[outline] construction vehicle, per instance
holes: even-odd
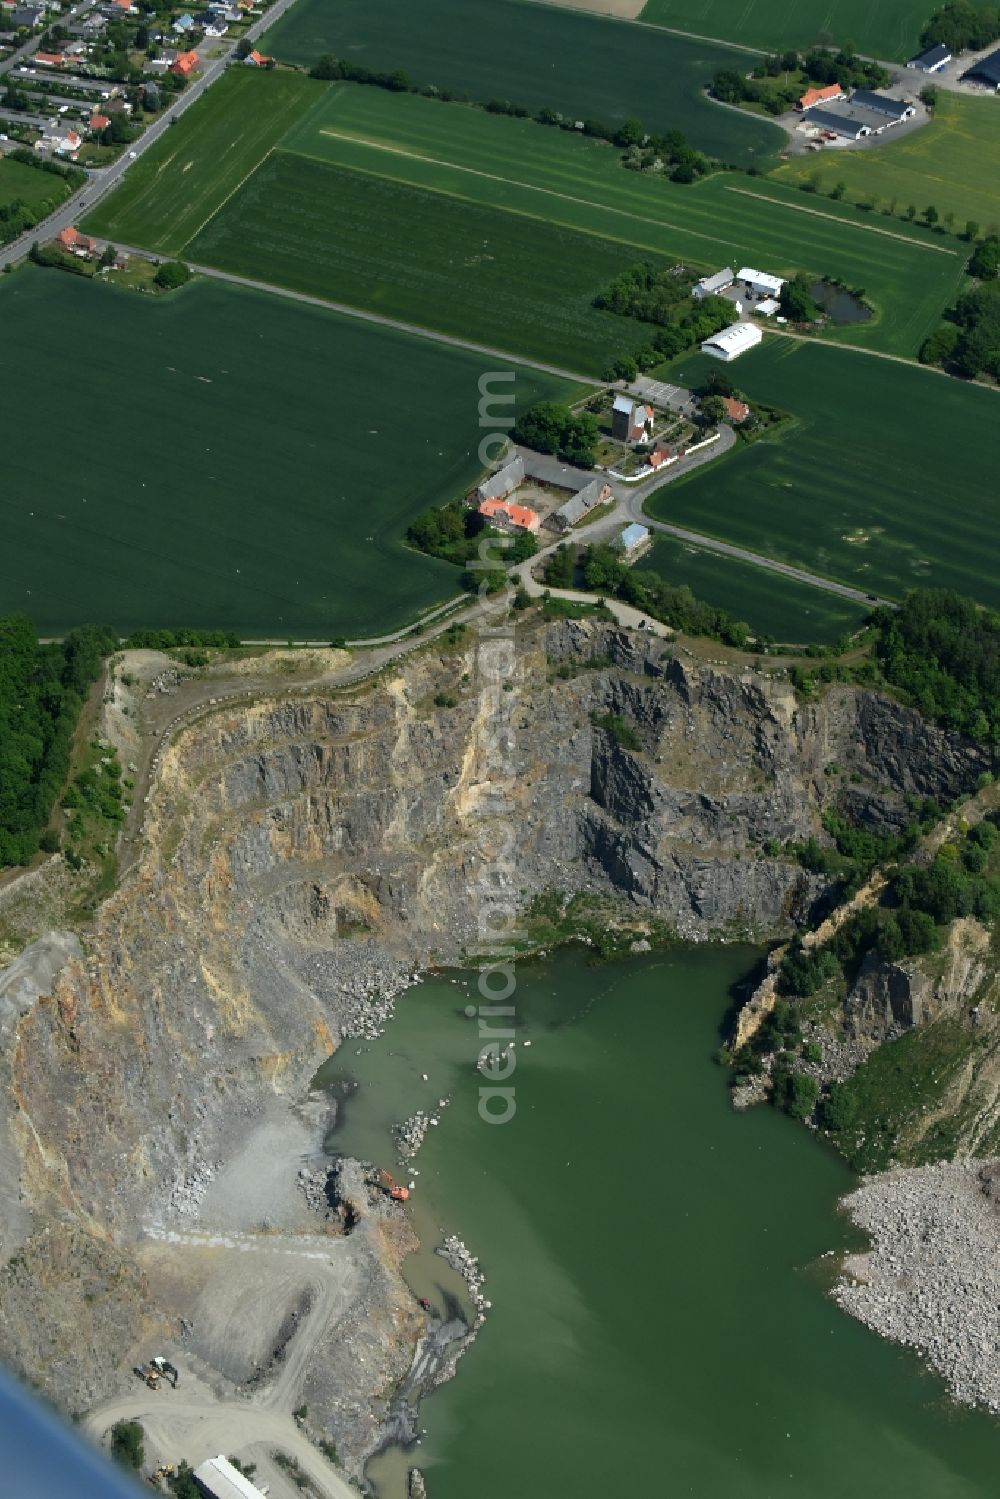
[[[391,1200],[399,1202],[407,1201],[410,1193],[408,1188],[398,1185],[392,1176],[383,1169],[380,1173],[380,1177],[385,1186]]]
[[[179,1379],[179,1371],[170,1361],[161,1356],[155,1356],[151,1361],[151,1365],[157,1370],[159,1374],[165,1377],[169,1376],[172,1377],[172,1388],[176,1389]]]
[[[160,1371],[151,1364],[149,1365],[138,1365],[134,1367],[134,1372],[150,1389],[159,1390]]]
[[[176,1464],[164,1462],[152,1474],[152,1483],[167,1482],[176,1472]]]

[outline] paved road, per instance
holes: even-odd
[[[0,267],[22,260],[35,240],[51,239],[64,228],[75,225],[85,209],[89,210],[115,187],[134,163],[131,153],[138,159],[171,125],[171,121],[192,106],[224,72],[231,58],[233,48],[226,46],[223,55],[205,63],[201,76],[188,86],[146,130],[139,140],[113,164],[92,174],[89,181],[51,216],[15,241],[0,250]],[[292,5],[295,0],[276,0],[275,4],[247,30],[246,38],[254,40]],[[218,39],[209,39],[205,45],[214,48]],[[91,6],[79,6],[76,15]]]

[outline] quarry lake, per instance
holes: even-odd
[[[924,1373],[914,1357],[856,1324],[827,1298],[838,1250],[858,1241],[836,1205],[855,1180],[845,1166],[801,1126],[765,1107],[741,1116],[731,1111],[725,1072],[713,1063],[721,1021],[758,955],[750,948],[678,947],[659,955],[594,968],[574,949],[517,968],[516,1116],[503,1126],[485,1124],[479,1114],[479,1019],[465,1010],[479,1002],[474,978],[434,977],[408,993],[380,1041],[347,1043],[320,1075],[336,1091],[355,1083],[329,1146],[376,1161],[417,1186],[408,1208],[426,1247],[406,1264],[415,1291],[438,1302],[451,1274],[430,1249],[443,1233],[457,1233],[481,1261],[493,1310],[454,1378],[424,1403],[420,1446],[382,1455],[368,1469],[383,1499],[402,1499],[409,1465],[423,1469],[433,1499],[480,1499],[684,1495],[707,1499],[840,1499],[844,1494],[939,1499],[994,1495],[1000,1462],[1000,1423],[949,1404],[940,1380]],[[408,1175],[399,1172],[390,1128],[422,1107],[440,1114]]]

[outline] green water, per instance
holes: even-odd
[[[841,1162],[792,1122],[765,1108],[740,1117],[730,1110],[725,1075],[711,1060],[733,984],[747,974],[755,955],[745,949],[678,949],[658,958],[593,970],[574,953],[518,970],[517,1114],[504,1126],[489,1126],[478,1115],[478,1020],[464,1014],[473,986],[439,979],[409,993],[383,1039],[331,1062],[325,1077],[358,1081],[333,1144],[393,1164],[387,1126],[417,1108],[454,1096],[418,1157],[412,1208],[419,1232],[457,1231],[484,1263],[493,1311],[456,1377],[422,1407],[426,1435],[408,1459],[427,1470],[433,1499],[606,1499],[610,1496],[696,1495],[701,1499],[839,1499],[845,1495],[945,1499],[998,1493],[1000,1423],[947,1405],[942,1386],[905,1351],[887,1344],[841,1313],[825,1294],[832,1263],[819,1257],[851,1241],[835,1203],[854,1180]],[[437,1297],[448,1282],[439,1259],[424,1251],[407,1263],[417,1292]],[[386,1499],[399,1499],[406,1460],[390,1453],[369,1468]]]

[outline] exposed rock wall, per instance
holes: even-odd
[[[418,654],[393,675],[364,690],[209,708],[162,751],[148,806],[145,852],[58,976],[16,1021],[8,1046],[7,1137],[18,1145],[9,1198],[0,1204],[0,1256],[27,1239],[26,1249],[0,1289],[0,1351],[69,1407],[86,1404],[118,1380],[122,1350],[169,1316],[137,1270],[133,1248],[149,1223],[167,1224],[192,1187],[233,1154],[269,1100],[301,1098],[315,1069],[344,1035],[370,1034],[417,967],[458,962],[477,935],[473,885],[511,829],[517,852],[514,903],[523,911],[541,891],[594,889],[649,908],[692,939],[722,934],[788,935],[824,895],[824,882],[762,852],[764,842],[817,834],[822,806],[837,788],[824,769],[834,759],[850,775],[857,814],[875,821],[902,817],[906,793],[951,794],[981,769],[977,753],[878,696],[838,686],[803,710],[784,679],[680,664],[653,638],[602,626],[570,623],[520,631],[506,723],[505,812],[490,812],[497,774],[486,751],[495,716],[479,689],[475,651]],[[71,1234],[90,1245],[82,1276],[40,1246]],[[624,717],[643,747],[634,754],[592,720],[609,715]],[[84,1345],[56,1335],[56,1325],[87,1327]],[[443,688],[459,698],[452,709],[433,706]]]

